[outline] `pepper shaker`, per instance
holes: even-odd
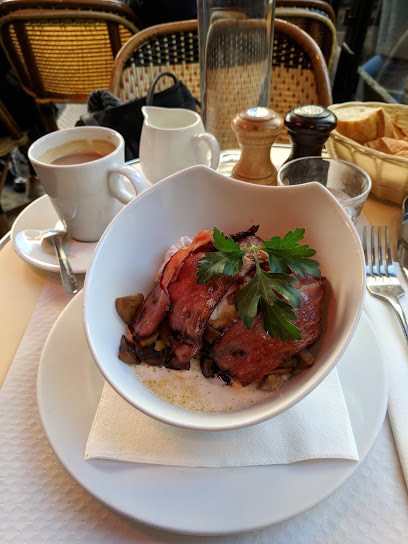
[[[318,105],[302,105],[294,108],[286,114],[284,121],[292,147],[290,156],[285,162],[302,157],[311,156],[321,156],[323,147],[331,132],[337,126],[337,118],[333,112],[322,106]]]
[[[231,124],[241,149],[241,155],[239,160],[232,170],[231,177],[240,180],[256,184],[267,185],[276,185],[277,171],[271,160],[271,148],[276,139],[283,127],[283,120],[281,116],[271,109],[262,107],[255,107],[243,111],[234,117]]]

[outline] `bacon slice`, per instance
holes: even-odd
[[[170,308],[171,303],[168,291],[168,286],[175,276],[181,264],[188,255],[201,247],[211,243],[212,237],[212,231],[200,231],[195,237],[191,245],[187,248],[183,248],[174,254],[165,266],[159,281],[138,309],[129,326],[129,329],[136,343],[141,339],[150,336],[157,330]]]
[[[245,261],[243,267],[234,278],[221,276],[212,279],[207,283],[198,285],[196,277],[199,261],[208,250],[200,251],[190,255],[184,260],[176,279],[171,284],[168,290],[172,306],[169,315],[169,322],[171,329],[177,333],[176,337],[171,340],[172,350],[168,367],[177,369],[181,368],[188,369],[190,360],[200,351],[203,341],[203,335],[211,315],[232,284],[238,279],[247,274],[250,269],[254,267],[254,260],[248,257]],[[241,247],[247,247],[250,242],[260,245],[264,244],[262,240],[254,236],[252,228],[249,232],[238,233],[243,237],[237,241]]]
[[[176,280],[169,287],[169,293],[172,303],[172,307],[169,316],[169,324],[173,330],[182,333],[183,337],[188,338],[194,342],[201,342],[202,336],[208,321],[215,308],[234,281],[234,277],[227,277],[221,276],[217,278],[213,278],[209,282],[198,285],[196,276],[199,261],[205,254],[205,252],[198,252],[186,258]]]
[[[299,283],[294,286],[300,291],[302,302],[300,308],[295,310],[297,317],[295,324],[300,330],[302,336],[301,340],[284,342],[279,338],[272,338],[264,331],[262,315],[258,314],[253,323],[251,330],[247,329],[241,320],[237,319],[225,332],[218,342],[213,345],[209,353],[211,357],[223,373],[227,374],[236,379],[244,386],[249,384],[256,379],[269,373],[292,356],[315,342],[320,336],[322,310],[321,307],[325,292],[326,278],[314,278],[308,275],[305,279],[299,278]]]
[[[198,285],[196,275],[199,261],[206,253],[201,251],[187,257],[184,261],[176,280],[171,283],[168,290],[172,304],[168,318],[171,329],[179,335],[171,340],[172,356],[168,367],[177,369],[181,368],[188,369],[190,360],[198,353],[202,345],[202,338],[209,319],[215,308],[228,290],[234,281],[233,277],[221,277],[212,279],[207,283]]]

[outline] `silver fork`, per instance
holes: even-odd
[[[371,226],[369,250],[367,240],[367,228],[364,226],[362,243],[366,269],[366,278],[368,291],[373,295],[386,301],[390,304],[397,315],[404,332],[408,342],[408,321],[398,299],[406,294],[396,275],[392,258],[388,225],[385,228],[385,260],[383,251],[381,226],[378,226],[377,237],[377,253],[375,243],[375,228]]]

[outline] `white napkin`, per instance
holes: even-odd
[[[285,464],[309,459],[324,458],[342,458],[358,461],[358,453],[336,368],[326,379],[309,395],[294,407],[274,419],[248,428],[222,432],[204,432],[178,428],[157,421],[132,408],[106,382],[86,446],[85,459],[98,458],[130,462],[195,467],[216,467]]]

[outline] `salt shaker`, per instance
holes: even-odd
[[[287,113],[284,119],[284,123],[288,131],[288,135],[292,145],[291,153],[286,162],[297,158],[309,156],[321,156],[323,146],[327,140],[331,131],[337,126],[337,118],[333,112],[322,106],[318,105],[302,105],[294,108]]]
[[[255,107],[243,111],[235,116],[232,121],[231,125],[241,148],[241,153],[239,161],[232,170],[231,177],[244,181],[256,184],[267,185],[276,185],[277,171],[271,160],[271,148],[273,144],[283,127],[283,120],[281,116],[271,109],[262,107]]]

